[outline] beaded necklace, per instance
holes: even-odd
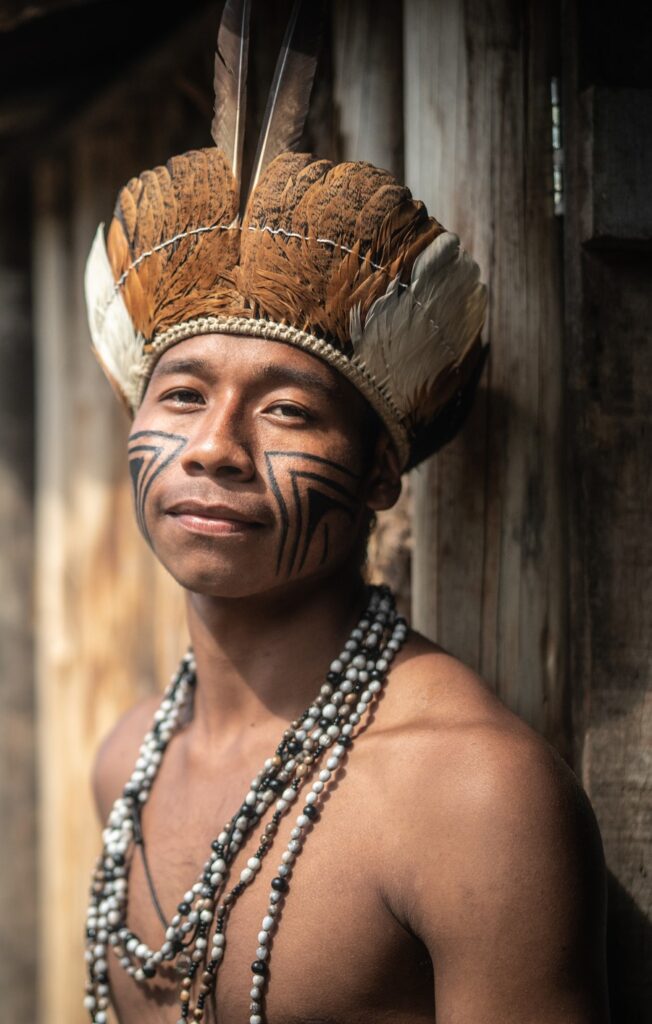
[[[331,664],[325,682],[313,703],[285,730],[276,751],[252,781],[244,800],[215,840],[199,878],[184,895],[169,923],[158,902],[146,859],[140,821],[142,807],[146,804],[168,743],[189,717],[196,680],[196,664],[189,649],[168,687],[141,746],[135,768],[110,813],[103,835],[103,847],[93,874],[86,925],[86,958],[88,974],[84,1003],[93,1024],[106,1024],[109,993],[107,957],[110,947],[127,973],[142,986],[155,976],[162,965],[173,965],[181,978],[179,1024],[201,1021],[226,948],[226,924],[234,903],[255,878],[278,830],[279,823],[297,798],[302,787],[311,783],[272,882],[253,960],[249,1024],[263,1024],[265,990],[274,931],[278,925],[293,866],[311,825],[317,820],[322,797],[353,741],[356,727],[380,693],[392,661],[407,636],[407,623],[396,614],[394,597],[387,587],[369,587],[367,607],[339,655]],[[140,849],[154,904],[166,930],[160,949],[152,950],[126,925],[130,857],[135,847]],[[260,837],[258,848],[228,891],[230,866],[244,842],[275,800],[275,808]],[[326,763],[311,782],[322,758]]]

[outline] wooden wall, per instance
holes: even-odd
[[[652,16],[630,2],[612,10],[604,3],[593,17],[583,4],[567,4],[563,36],[567,41],[564,57],[567,206],[565,251],[567,384],[569,448],[568,461],[572,625],[570,644],[576,765],[600,823],[609,872],[608,954],[613,1024],[642,1024],[652,1019],[652,681],[652,344],[652,65],[649,59]]]

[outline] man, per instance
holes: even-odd
[[[284,151],[261,167],[240,226],[238,174],[223,148],[183,155],[129,183],[119,199],[106,250],[99,233],[88,266],[87,293],[94,344],[112,382],[135,416],[128,449],[138,523],[151,549],[185,590],[192,651],[166,695],[138,705],[119,723],[98,754],[93,782],[100,816],[107,823],[88,918],[88,1009],[95,1024],[105,1024],[109,994],[123,1024],[178,1021],[323,1022],[600,1024],[607,1020],[603,959],[604,871],[599,835],[588,803],[569,770],[547,744],[505,708],[473,672],[439,647],[406,629],[394,613],[390,595],[364,587],[363,564],[370,518],[397,500],[401,471],[444,444],[458,428],[479,376],[484,295],[474,264],[449,234],[386,173],[363,163],[336,166]]]

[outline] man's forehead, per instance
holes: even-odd
[[[193,373],[208,379],[229,377],[242,383],[263,382],[273,386],[285,383],[317,389],[334,398],[354,390],[348,381],[332,367],[316,356],[285,343],[274,340],[237,335],[217,334],[197,335],[184,340],[163,352],[154,369],[152,379],[177,373]]]

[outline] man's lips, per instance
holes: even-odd
[[[267,524],[260,515],[253,515],[243,510],[220,504],[211,504],[193,500],[186,500],[177,503],[166,509],[166,513],[176,519],[180,525],[194,532],[199,532],[211,534],[224,534],[235,533],[258,528]]]

